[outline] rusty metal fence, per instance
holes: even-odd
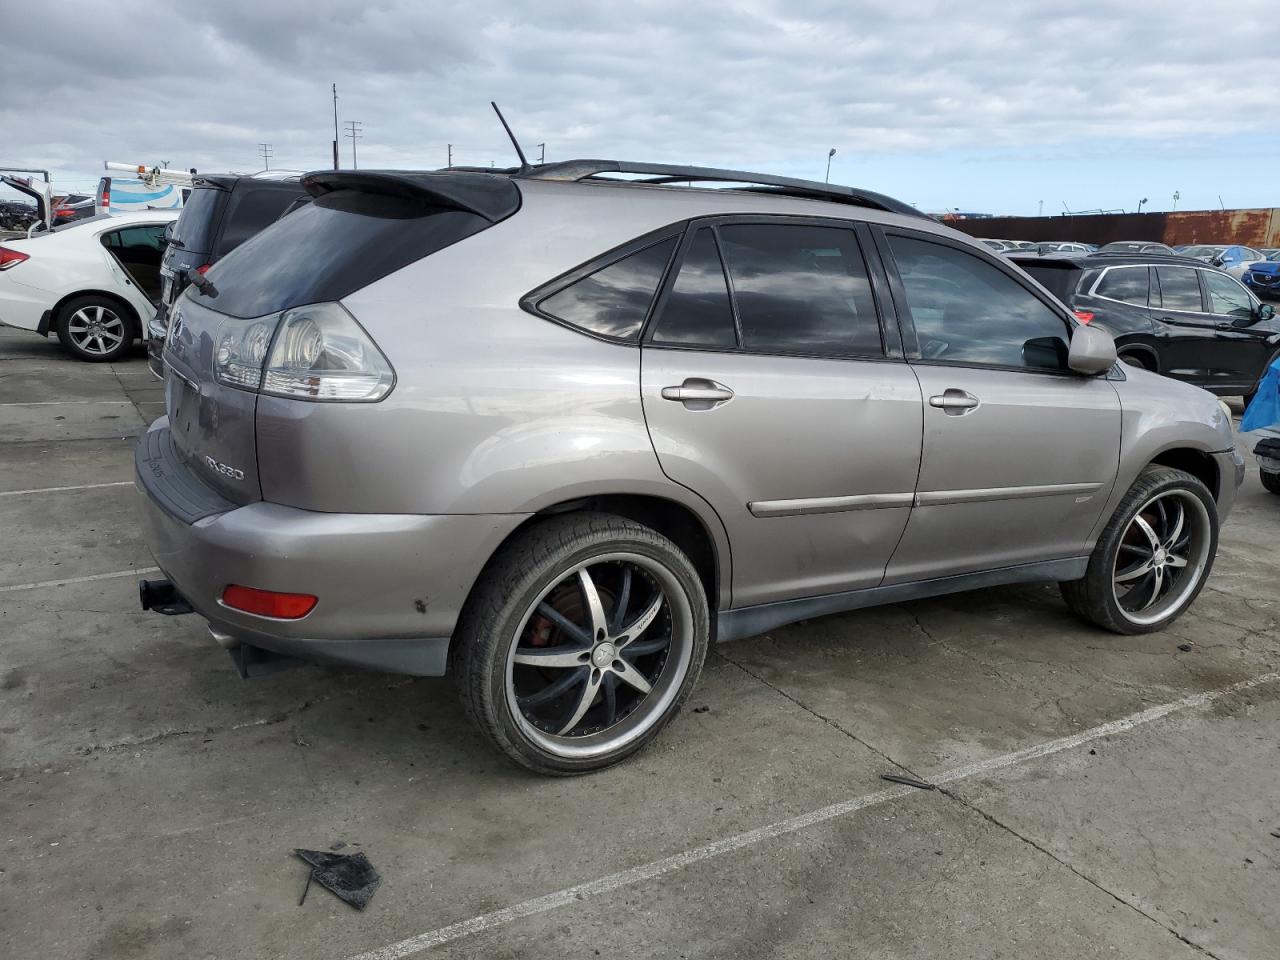
[[[970,236],[1029,241],[1075,241],[1099,245],[1118,240],[1148,240],[1169,244],[1241,244],[1253,247],[1280,247],[1280,207],[1218,211],[1193,211],[1164,213],[1063,215],[1050,217],[1010,217],[946,220],[950,224]]]

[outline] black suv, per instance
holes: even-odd
[[[1237,279],[1197,259],[1155,254],[1098,254],[1076,257],[1022,257],[1012,253],[1009,258],[1071,307],[1080,321],[1098,324],[1114,335],[1121,360],[1201,387],[1221,396],[1251,396],[1271,360],[1280,354],[1280,325],[1270,304],[1263,304]]]
[[[161,299],[148,330],[149,363],[153,373],[163,378],[160,355],[167,327],[168,312],[190,282],[193,273],[201,275],[220,259],[273,222],[303,199],[310,199],[299,179],[266,179],[251,176],[207,175],[196,179],[180,215],[166,233],[167,246],[160,269],[162,286]]]

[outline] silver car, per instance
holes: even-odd
[[[136,463],[148,541],[165,578],[142,584],[143,605],[167,613],[198,612],[247,676],[302,659],[454,679],[466,709],[495,746],[524,767],[557,775],[594,770],[628,757],[653,738],[691,695],[710,642],[754,635],[802,618],[997,584],[1057,580],[1068,604],[1088,621],[1121,634],[1159,630],[1185,611],[1204,584],[1244,470],[1223,407],[1205,391],[1116,363],[1115,346],[1000,255],[895,200],[862,190],[728,171],[613,161],[577,161],[509,172],[316,172],[304,180],[315,201],[248,241],[191,286],[177,303],[164,348],[167,411],[139,441]]]

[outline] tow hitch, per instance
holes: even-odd
[[[142,610],[149,610],[168,616],[173,616],[193,613],[193,608],[179,592],[173,582],[167,579],[149,580],[139,580],[139,599]]]

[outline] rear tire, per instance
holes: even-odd
[[[1180,616],[1196,598],[1210,573],[1217,548],[1219,527],[1216,505],[1204,483],[1184,471],[1153,465],[1144,469],[1120,503],[1093,550],[1084,578],[1060,584],[1063,597],[1075,613],[1101,627],[1119,634],[1141,634],[1161,630]]]
[[[1280,495],[1280,473],[1264,471],[1260,471],[1260,476],[1263,487],[1270,493]]]
[[[1135,353],[1122,353],[1118,358],[1127,365],[1150,371],[1154,371],[1154,365],[1143,355]]]
[[[521,533],[491,561],[470,597],[460,619],[451,656],[454,681],[467,713],[492,744],[515,763],[544,775],[574,775],[598,770],[622,761],[647,745],[675,715],[694,689],[709,642],[709,610],[701,580],[689,559],[674,543],[652,529],[615,515],[582,513],[551,518]]]
[[[55,322],[55,329],[61,346],[78,359],[88,362],[111,362],[119,359],[130,351],[137,334],[137,323],[130,311],[111,298],[95,295],[87,295],[71,300],[62,307]]]

